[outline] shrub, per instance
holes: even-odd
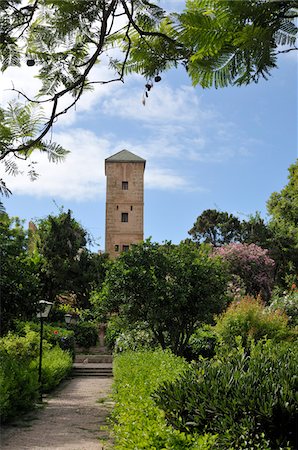
[[[95,324],[91,322],[78,322],[75,327],[74,334],[75,332],[75,340],[76,344],[82,347],[87,348],[91,347],[96,345],[98,338],[98,326]]]
[[[287,325],[287,317],[279,311],[271,311],[263,305],[260,300],[249,297],[245,297],[241,301],[231,303],[225,312],[216,319],[215,331],[219,334],[221,340],[230,346],[235,346],[236,342],[235,337],[241,336],[244,347],[248,348],[250,341],[253,340],[257,341],[265,337],[278,342],[286,338],[290,338],[292,334]]]
[[[210,433],[218,436],[213,449],[280,449],[286,447],[294,449],[297,437],[297,401],[295,397],[297,390],[298,347],[290,342],[277,345],[270,341],[251,344],[249,356],[242,347],[231,350],[221,348],[221,354],[212,360],[203,360],[198,365],[191,368],[175,381],[168,381],[158,388],[154,395],[155,403],[164,411],[167,422],[177,430],[193,434]],[[244,442],[250,442],[250,446]]]
[[[261,295],[264,300],[269,300],[271,293],[271,289],[273,285],[274,268],[275,264],[273,260],[268,256],[268,250],[262,248],[254,244],[231,243],[222,247],[214,249],[214,254],[219,255],[228,263],[231,274],[236,275],[241,278],[245,285],[247,294],[249,295],[256,296]]]
[[[159,345],[154,336],[152,331],[146,327],[146,323],[141,323],[136,325],[133,329],[122,332],[116,339],[114,348],[116,352],[121,352],[129,350],[134,350],[134,351],[138,350],[151,349],[155,348]]]
[[[115,441],[115,450],[129,450],[136,449],[159,450],[163,449],[182,450],[186,449],[201,450],[211,450],[216,437],[207,435],[195,438],[186,433],[177,431],[166,425],[163,413],[154,403],[150,394],[165,380],[174,381],[187,367],[187,363],[181,358],[174,356],[169,351],[155,350],[157,351],[127,352],[115,356],[114,363],[114,397],[116,404],[113,412]]]
[[[72,355],[68,352],[64,352],[58,345],[53,348],[46,350],[43,355],[42,364],[42,386],[43,392],[47,392],[51,390],[57,386],[61,381],[69,375],[72,369]]]
[[[285,312],[288,317],[290,326],[298,326],[298,290],[296,289],[280,297],[273,298],[269,308],[273,311],[279,310]]]
[[[70,352],[74,357],[74,332],[61,327],[45,324],[43,326],[43,338],[53,346],[59,345],[62,350],[66,350]],[[34,331],[39,334],[40,332],[40,323],[34,322],[25,322],[17,321],[15,325],[16,331],[19,335],[25,335],[30,330]]]
[[[218,335],[215,331],[214,327],[209,325],[205,325],[196,330],[194,334],[190,337],[189,344],[186,351],[184,355],[188,360],[198,360],[200,356],[207,358],[212,358],[215,354],[215,348],[218,341]]]
[[[16,336],[10,333],[5,337],[0,340],[0,417],[4,421],[15,415],[27,410],[31,408],[37,398],[38,390],[38,373],[35,369],[34,362],[38,354],[38,335],[31,331],[25,337]]]
[[[27,327],[23,337],[10,333],[4,338],[0,339],[0,412],[1,420],[5,421],[33,407],[38,397],[39,388],[38,379],[39,351],[39,334],[31,330]],[[57,385],[69,372],[72,366],[72,358],[70,353],[62,351],[59,346],[52,348],[48,342],[44,340],[43,349],[42,373],[43,389],[48,391]]]

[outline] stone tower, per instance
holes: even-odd
[[[105,236],[105,251],[109,254],[111,258],[117,257],[122,251],[127,251],[130,245],[139,242],[143,240],[144,190],[144,173],[146,161],[138,156],[126,150],[123,150],[113,155],[105,160],[105,174],[107,178],[106,189],[106,213]]]

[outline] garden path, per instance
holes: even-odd
[[[112,407],[112,403],[109,397],[111,390],[112,378],[89,377],[78,377],[64,381],[56,391],[48,396],[44,401],[45,407],[38,411],[34,411],[9,425],[1,426],[0,449],[19,450],[107,450],[113,448],[108,431],[99,429],[106,424],[107,417]]]

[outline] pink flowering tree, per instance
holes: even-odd
[[[273,284],[274,267],[275,263],[268,255],[268,251],[254,244],[233,243],[214,249],[214,254],[219,255],[227,262],[231,273],[235,276],[240,277],[245,286],[246,294],[254,296],[260,295],[266,302],[270,297]]]

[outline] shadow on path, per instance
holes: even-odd
[[[59,449],[64,450],[107,450],[112,447],[107,431],[99,429],[106,424],[106,419],[113,405],[109,398],[112,382],[112,378],[83,377],[68,380],[62,383],[58,389],[45,400],[45,407],[38,411],[33,411],[14,423],[1,427],[0,449],[19,450],[34,450],[38,449],[49,450]]]

